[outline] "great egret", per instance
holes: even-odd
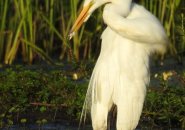
[[[117,107],[117,120],[116,124],[117,130],[131,130],[135,129],[138,123],[141,114],[146,93],[146,87],[149,83],[150,78],[149,71],[149,57],[152,52],[156,52],[164,53],[167,45],[168,39],[164,30],[161,24],[158,19],[143,7],[135,3],[130,0],[85,0],[84,6],[82,11],[76,21],[71,30],[70,36],[71,38],[78,29],[79,29],[83,22],[87,21],[87,20],[94,10],[101,6],[101,5],[106,4],[103,11],[103,19],[107,27],[101,36],[102,40],[102,45],[100,54],[92,74],[88,88],[85,104],[88,104],[90,101],[91,111],[92,125],[94,130],[107,130],[107,120],[108,112],[114,103]]]

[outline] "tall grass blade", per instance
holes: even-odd
[[[7,10],[8,12],[8,0],[2,0],[4,1],[0,1],[0,7],[1,5],[0,14],[0,61],[2,61],[4,53],[5,53],[4,50],[4,43],[5,45],[4,41],[5,43],[4,39],[5,40],[4,36],[5,38],[5,35],[6,23],[7,25],[6,21],[8,13]]]
[[[20,34],[21,30],[22,26],[23,26],[24,18],[23,16],[19,24],[16,32],[15,35],[12,46],[9,52],[8,51],[7,59],[5,59],[7,65],[8,64],[12,64],[13,60],[14,60],[17,53],[20,42],[19,38],[21,33]]]
[[[50,64],[55,64],[51,58],[41,49],[34,44],[30,42],[25,40],[26,39],[22,39],[20,40],[24,42],[23,43],[27,44],[29,46],[33,49],[34,49],[37,54],[38,54],[45,60]]]

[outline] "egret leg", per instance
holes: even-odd
[[[100,103],[95,103],[97,104],[92,104],[91,112],[91,116],[92,120],[93,130],[107,130],[107,122],[108,110],[108,106],[105,105]]]
[[[118,110],[117,113],[117,125],[116,123],[117,130],[133,130],[137,127],[142,111],[144,99],[145,96],[144,95],[136,97],[132,96],[129,97],[129,94],[125,101],[124,99],[123,101],[118,103],[117,106],[118,107],[117,110]]]

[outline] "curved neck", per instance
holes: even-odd
[[[112,0],[112,4],[113,4],[118,8],[116,8],[121,15],[125,17],[128,15],[131,9],[132,0]]]

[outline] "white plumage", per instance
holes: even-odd
[[[93,5],[89,6],[87,15],[83,15],[83,20],[87,20],[90,15],[96,8],[105,3],[109,2],[111,3],[106,4],[103,13],[103,19],[107,27],[103,33],[101,37],[102,41],[102,45],[100,54],[92,74],[88,88],[84,108],[85,110],[87,106],[91,106],[91,114],[93,129],[96,130],[107,130],[107,119],[108,113],[113,104],[117,105],[117,125],[116,123],[117,130],[131,130],[135,129],[138,123],[141,114],[146,93],[146,87],[149,83],[150,78],[149,71],[149,57],[152,52],[157,52],[164,53],[166,49],[168,39],[164,30],[158,19],[143,7],[135,3],[132,3],[132,0],[94,0],[93,2],[90,0],[85,1],[84,8],[91,4]],[[75,29],[76,24],[72,29],[72,34]]]

